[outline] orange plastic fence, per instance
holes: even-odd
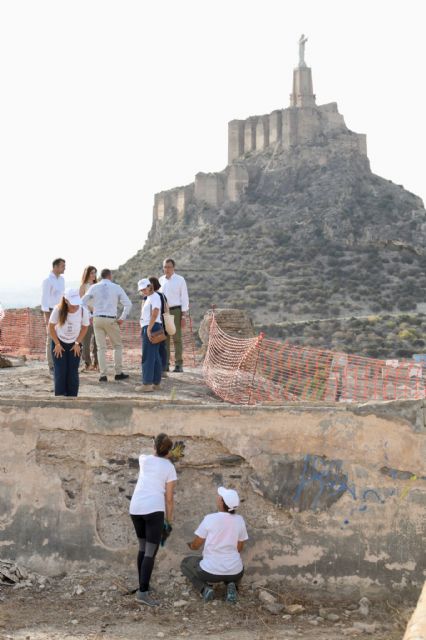
[[[46,331],[43,315],[39,312],[26,308],[22,309],[5,310],[3,318],[0,322],[0,353],[18,356],[24,355],[28,358],[45,359]],[[141,364],[141,329],[138,321],[126,320],[121,327],[123,343],[123,360],[125,364]],[[195,344],[191,317],[189,317],[182,335],[183,340],[184,364],[190,367],[195,366]],[[171,359],[173,362],[173,341],[171,341]],[[112,353],[109,349],[106,356],[112,358]]]
[[[218,325],[213,314],[210,329],[208,347],[203,367],[205,383],[223,400],[238,404],[252,404],[275,401],[327,401],[364,402],[370,400],[386,400],[419,399],[425,397],[425,382],[421,364],[406,360],[381,360],[335,352],[303,347],[268,339],[262,335],[251,339],[243,339],[227,335]]]

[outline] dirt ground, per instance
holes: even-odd
[[[108,378],[108,383],[99,383],[99,372],[80,372],[80,382],[79,397],[100,399],[105,398],[133,398],[144,399],[148,401],[157,400],[201,404],[208,404],[222,402],[205,386],[202,376],[202,370],[185,368],[184,374],[170,372],[167,378],[163,378],[161,388],[155,392],[147,393],[141,393],[141,375],[140,368],[135,366],[129,367],[124,362],[124,371],[130,375],[128,380],[118,382],[114,381],[114,373],[112,364],[109,365]],[[45,399],[54,397],[53,380],[44,362],[13,359],[14,366],[10,368],[0,368],[0,398],[16,397],[21,398],[27,397]]]
[[[241,586],[239,601],[236,605],[229,605],[223,601],[224,592],[220,584],[216,587],[214,600],[206,605],[179,572],[159,573],[154,569],[152,587],[161,604],[156,610],[139,604],[130,590],[136,585],[130,571],[119,575],[82,570],[77,573],[53,578],[30,574],[30,579],[15,585],[0,585],[0,640],[117,640],[145,638],[182,638],[224,640],[283,640],[292,638],[337,640],[350,637],[371,636],[378,640],[399,640],[413,609],[390,603],[378,604],[370,603],[368,616],[361,613],[357,602],[320,603],[293,597],[281,591],[278,585],[259,586],[246,580]],[[294,604],[299,604],[299,613],[288,613]]]

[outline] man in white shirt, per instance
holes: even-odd
[[[47,278],[42,282],[42,290],[41,307],[44,317],[47,335],[46,344],[46,356],[50,372],[54,371],[51,349],[51,338],[49,332],[49,321],[50,315],[53,309],[60,301],[65,289],[65,281],[63,275],[65,268],[65,259],[58,258],[52,261],[52,270]]]
[[[130,311],[132,304],[122,287],[112,281],[112,273],[110,269],[102,269],[100,282],[92,285],[82,299],[83,306],[90,304],[93,308],[93,327],[98,350],[98,357],[100,372],[99,382],[107,382],[106,347],[106,336],[110,337],[114,352],[115,381],[129,379],[129,374],[124,374],[122,370],[122,342],[120,328]],[[124,307],[121,316],[117,319],[117,307],[119,303]]]
[[[189,300],[187,287],[185,279],[181,276],[175,273],[175,261],[171,258],[166,258],[163,263],[163,267],[164,275],[160,277],[161,292],[166,296],[170,312],[174,316],[176,332],[173,336],[175,359],[175,365],[174,372],[183,372],[183,365],[182,330],[185,326],[185,318],[189,309]],[[170,351],[170,336],[167,337],[167,363],[165,371],[169,371]]]

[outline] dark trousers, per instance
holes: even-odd
[[[143,384],[160,384],[161,380],[162,369],[159,351],[159,344],[154,344],[149,341],[147,334],[147,327],[145,326],[142,330],[142,380]],[[155,332],[162,328],[161,323],[153,323],[152,332]]]
[[[168,366],[168,359],[166,341],[162,341],[164,342],[159,343],[159,353],[161,362],[162,370],[163,371],[165,371]]]
[[[60,341],[63,348],[62,357],[56,357],[54,353],[54,343],[52,339],[51,347],[54,370],[54,380],[55,396],[62,396],[77,397],[79,388],[79,372],[80,356],[77,357],[71,349],[73,345]]]
[[[200,556],[186,556],[181,563],[181,571],[192,583],[197,590],[201,592],[206,583],[216,583],[223,582],[226,584],[233,582],[237,584],[243,576],[244,570],[242,570],[239,574],[231,575],[217,575],[208,573],[201,568],[199,564],[201,559]]]
[[[170,310],[171,315],[173,315],[176,329],[176,333],[172,336],[167,336],[167,366],[169,366],[170,360],[170,341],[173,340],[174,349],[175,365],[183,366],[183,356],[182,333],[181,323],[182,319],[182,312],[180,307],[171,309]]]
[[[161,539],[164,523],[164,511],[141,515],[131,515],[131,517],[139,543],[139,550],[137,558],[137,565],[139,580],[139,587],[140,591],[144,592],[148,591],[150,580],[154,565],[155,557],[157,553]]]

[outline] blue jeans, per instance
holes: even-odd
[[[79,388],[79,372],[80,356],[77,357],[71,349],[73,345],[60,341],[61,344],[65,351],[62,353],[62,357],[56,357],[54,353],[54,343],[52,339],[51,349],[54,368],[54,380],[55,396],[64,396],[77,397]]]
[[[159,385],[161,381],[162,367],[159,352],[159,344],[154,344],[149,341],[147,334],[147,326],[142,328],[142,380],[143,384],[152,384]],[[151,331],[155,332],[161,329],[162,325],[159,323],[154,323]]]

